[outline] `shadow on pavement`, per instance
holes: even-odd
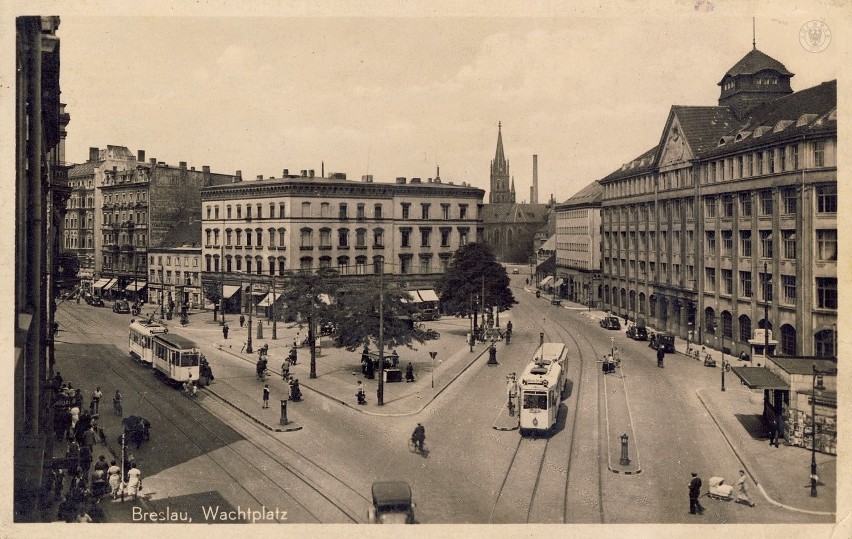
[[[748,434],[754,439],[769,439],[769,432],[761,416],[753,414],[734,414],[736,418]]]

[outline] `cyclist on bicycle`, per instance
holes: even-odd
[[[423,450],[425,439],[425,429],[420,422],[414,430],[412,434],[412,441],[417,449],[422,452]]]

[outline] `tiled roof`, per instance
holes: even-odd
[[[751,75],[766,69],[770,69],[778,72],[784,75],[792,75],[781,62],[774,59],[757,49],[753,49],[731,68],[727,71],[726,76]]]
[[[717,106],[676,106],[672,106],[672,111],[678,118],[681,128],[689,146],[696,157],[700,157],[704,152],[716,147],[721,136],[729,132],[740,124],[733,114],[730,108]]]
[[[837,127],[836,114],[832,114],[837,109],[837,88],[836,79],[798,92],[781,97],[763,105],[751,112],[744,122],[725,133],[733,138],[720,147],[718,144],[721,136],[717,138],[715,146],[700,157],[709,157],[742,151],[753,147],[771,144],[775,141],[786,139],[805,134],[816,134],[822,132],[836,132]],[[754,131],[761,126],[767,127],[762,136],[754,138]],[[738,133],[745,135],[739,140],[735,140]],[[775,132],[776,125],[781,129]]]
[[[177,224],[168,232],[159,246],[159,248],[172,248],[187,247],[200,248],[202,235],[202,224],[200,220],[189,222],[181,222]]]
[[[487,204],[482,207],[482,218],[485,223],[503,222],[518,223],[540,223],[546,221],[548,213],[548,207],[544,204],[516,204],[496,203],[494,204]]]
[[[617,170],[600,180],[601,182],[605,182],[622,178],[631,177],[653,169],[656,154],[660,146],[656,146],[627,163]]]
[[[594,181],[579,191],[557,207],[557,209],[565,208],[575,206],[587,205],[591,204],[600,203],[603,195],[603,188],[598,181]]]
[[[771,361],[790,374],[805,375],[812,375],[813,371],[813,366],[816,366],[817,370],[825,374],[828,373],[837,374],[837,364],[836,360],[829,358],[781,357],[772,357]]]
[[[102,165],[104,161],[88,161],[83,163],[75,165],[69,170],[68,175],[69,178],[76,177],[90,176],[94,174],[94,169]]]

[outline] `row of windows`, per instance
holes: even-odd
[[[284,202],[277,203],[272,202],[267,205],[268,210],[264,218],[264,203],[247,204],[225,205],[225,219],[286,218],[286,206]],[[220,219],[219,205],[209,204],[206,207],[206,220],[212,220]],[[349,209],[350,203],[339,203],[337,209],[337,219],[350,219]],[[445,220],[451,219],[451,204],[442,202],[439,206],[439,218]],[[367,208],[365,203],[358,203],[354,205],[356,219],[367,219]],[[426,220],[431,218],[431,203],[420,203],[420,218]],[[320,205],[320,218],[331,218],[331,204],[323,201]],[[312,202],[301,202],[301,217],[314,217],[311,212]],[[383,219],[383,204],[373,204],[371,218],[378,219]],[[411,219],[411,203],[401,202],[402,219]],[[458,220],[468,219],[468,204],[458,204]]]
[[[192,256],[184,255],[183,257],[176,255],[174,257],[170,255],[149,255],[149,261],[150,265],[154,265],[156,259],[156,265],[161,266],[171,266],[174,260],[174,266],[179,267],[189,267],[191,261],[192,267],[198,267],[199,256]]]
[[[224,259],[224,266],[220,269],[220,259],[218,255],[205,255],[205,267],[207,272],[242,272],[260,275],[266,274],[284,276],[286,272],[287,266],[285,257],[267,257],[265,267],[263,256],[234,256],[226,255]],[[435,266],[433,262],[434,256],[430,253],[421,253],[418,257],[419,263],[415,266],[412,255],[400,255],[398,265],[400,274],[408,274],[413,273],[416,266],[419,273],[428,274],[439,272],[446,272],[451,257],[445,256],[439,257],[439,265]],[[350,262],[350,256],[341,256],[336,258],[337,262],[336,269],[342,274],[366,274],[368,256],[360,256],[354,257],[354,266]],[[313,269],[314,257],[305,256],[299,259],[299,269],[307,271]],[[318,257],[319,269],[332,268],[332,256]],[[373,273],[379,273],[383,256],[373,256]],[[163,274],[162,270],[156,272],[153,268],[150,272],[152,280],[159,278],[162,283]],[[165,271],[166,283],[171,283],[171,271]],[[176,272],[176,283],[180,284],[180,272]]]
[[[106,247],[112,245],[122,246],[131,244],[137,247],[145,247],[146,245],[147,235],[143,233],[129,234],[122,232],[113,240],[114,236],[108,232],[103,235],[103,246]],[[131,243],[131,237],[133,241]]]
[[[557,226],[556,231],[557,235],[563,234],[568,235],[589,235],[589,225],[580,225],[578,226]]]
[[[128,221],[132,223],[141,225],[146,224],[147,212],[143,211],[129,212],[117,212],[103,212],[103,223],[107,225],[124,223]],[[91,221],[89,221],[90,227],[91,229]]]
[[[262,248],[265,235],[268,240],[268,248],[276,248],[276,238],[280,249],[286,246],[286,228],[268,229],[266,235],[262,229],[225,229],[224,239],[226,247],[239,247]],[[300,230],[300,248],[314,248],[314,236],[313,229],[305,227]],[[206,229],[205,234],[205,245],[209,247],[220,245],[220,229]],[[332,247],[332,228],[321,228],[319,232],[319,248]],[[349,248],[350,244],[350,230],[346,228],[336,229],[337,246]],[[427,247],[431,246],[432,228],[421,227],[419,231],[420,246]],[[355,247],[367,247],[368,229],[360,228],[355,231]],[[450,247],[452,228],[439,228],[440,247]],[[378,228],[372,230],[373,247],[384,247],[384,229]],[[401,236],[401,247],[411,247],[412,233],[411,228],[401,228],[400,232]],[[468,228],[459,228],[459,240],[461,245],[467,244]]]
[[[184,271],[183,273],[178,270],[174,271],[168,270],[165,271],[161,270],[149,269],[149,281],[152,283],[158,283],[182,285],[193,286],[200,286],[200,274],[197,272]]]
[[[779,148],[764,150],[722,159],[700,165],[699,171],[702,183],[739,179],[796,170],[806,167],[818,168],[833,165],[828,155],[828,141],[814,141],[808,144],[794,144]],[[652,174],[623,180],[606,185],[605,192],[607,198],[639,194],[653,193],[658,183],[660,190],[675,189],[694,185],[693,178],[693,168],[688,167],[659,173],[657,177]],[[800,157],[800,152],[809,152],[806,163]]]
[[[142,190],[129,193],[123,193],[109,194],[105,196],[105,204],[120,203],[147,202],[147,191]]]
[[[620,225],[637,222],[647,224],[651,215],[658,214],[662,223],[670,221],[678,223],[681,219],[681,210],[685,208],[687,220],[695,218],[694,205],[694,198],[660,200],[656,205],[652,202],[639,205],[632,205],[602,210],[602,215],[605,228],[615,228]],[[713,219],[719,213],[724,218],[734,218],[735,205],[739,203],[739,217],[752,217],[752,192],[744,192],[737,194],[729,194],[718,197],[712,195],[704,197],[704,217]],[[837,213],[837,184],[819,185],[815,188],[816,200],[816,213],[827,214]],[[797,215],[799,192],[796,187],[788,187],[779,190],[781,213],[785,215]],[[759,215],[769,216],[774,214],[774,195],[772,189],[763,189],[753,195],[757,198]]]

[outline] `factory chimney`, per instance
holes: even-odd
[[[537,155],[533,155],[533,176],[531,194],[531,204],[538,204],[538,178],[537,159]]]

